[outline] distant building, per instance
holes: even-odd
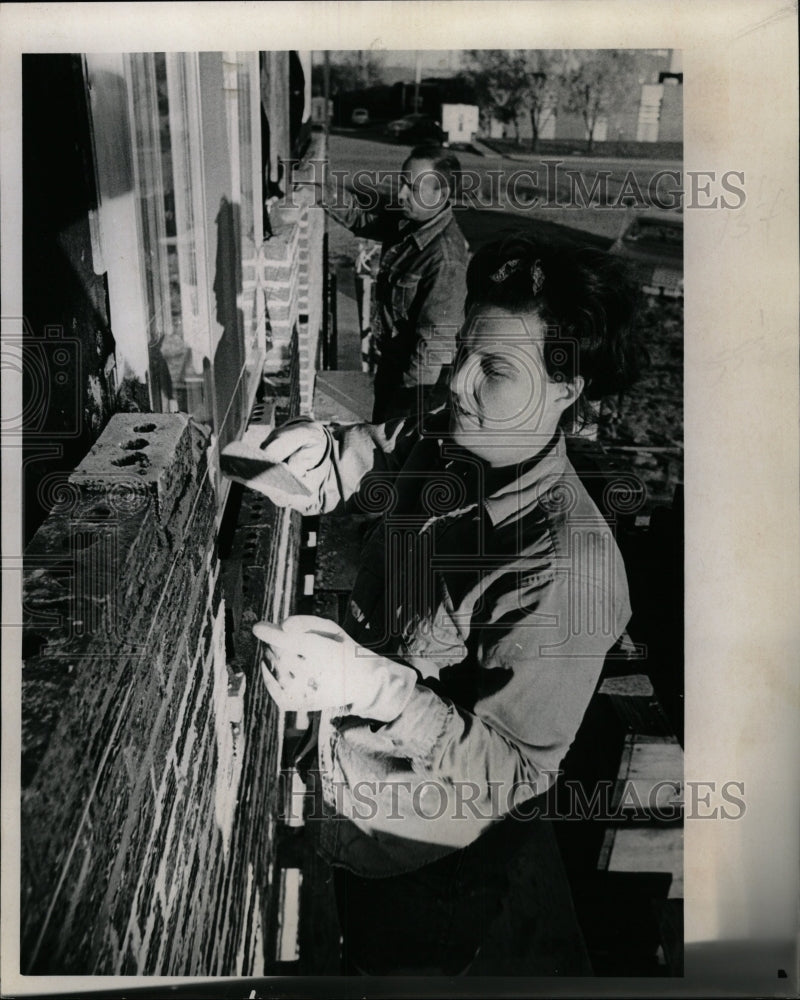
[[[311,120],[314,125],[323,125],[327,123],[329,119],[332,119],[334,112],[334,101],[329,99],[327,103],[327,114],[326,111],[326,102],[324,97],[318,96],[311,97]]]
[[[479,129],[479,110],[477,105],[461,104],[441,104],[441,127],[446,134],[449,143],[469,143],[474,139]]]

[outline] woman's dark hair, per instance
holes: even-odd
[[[458,184],[460,180],[461,166],[457,156],[437,143],[433,142],[426,142],[413,147],[405,161],[405,165],[412,160],[425,160],[430,162],[434,171],[441,175],[448,187],[451,197],[456,197]]]
[[[646,358],[633,327],[637,296],[619,262],[605,253],[591,248],[552,248],[541,245],[524,235],[513,235],[486,245],[475,253],[468,267],[465,313],[475,306],[496,306],[521,315],[536,315],[546,326],[543,352],[546,369],[551,379],[573,381],[578,375],[584,379],[584,389],[573,415],[581,424],[593,415],[589,402],[622,391],[636,379]]]

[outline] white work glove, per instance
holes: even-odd
[[[253,632],[268,648],[267,660],[262,660],[262,675],[269,694],[283,711],[310,711],[339,708],[357,716],[387,722],[397,717],[411,698],[416,682],[416,674],[411,668],[372,653],[352,640],[336,622],[315,616],[298,615],[287,618],[281,626],[262,621],[253,626]]]
[[[278,507],[289,507],[304,513],[315,512],[319,506],[319,492],[327,470],[327,460],[330,454],[330,441],[323,427],[319,423],[304,420],[290,423],[265,434],[267,429],[254,425],[247,429],[241,440],[233,442],[224,449],[221,456],[221,470],[228,477],[265,495]]]

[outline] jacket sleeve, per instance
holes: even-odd
[[[322,207],[330,217],[357,235],[381,242],[389,238],[396,228],[397,222],[392,216],[384,200],[379,200],[373,192],[369,192],[376,203],[368,207],[361,206],[350,192],[342,188],[337,189],[332,183],[328,182],[323,189]]]
[[[403,380],[406,387],[422,384],[433,384],[443,378],[443,369],[447,370],[454,358],[456,336],[464,318],[464,304],[466,296],[466,262],[447,252],[439,266],[423,277],[419,284],[410,318],[416,329],[415,345]]]
[[[461,706],[470,699],[451,700],[443,691],[419,682],[401,704],[401,711],[382,731],[394,753],[409,760],[415,772],[453,789],[460,783],[472,789],[471,804],[485,816],[493,813],[497,818],[525,800],[544,792],[554,782],[560,765],[575,736],[598,681],[606,654],[623,630],[629,614],[624,576],[617,590],[592,579],[571,580],[567,572],[534,585],[515,610],[481,626],[467,641],[475,664],[474,697],[471,710]]]

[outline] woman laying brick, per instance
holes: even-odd
[[[279,503],[309,513],[382,512],[367,541],[344,623],[301,615],[253,628],[265,645],[264,683],[282,710],[321,711],[318,748],[323,815],[319,826],[319,850],[333,866],[348,969],[369,974],[456,974],[469,966],[503,897],[506,858],[521,834],[514,813],[551,787],[595,688],[606,654],[623,632],[630,614],[625,570],[611,532],[567,460],[563,429],[587,414],[588,402],[624,388],[635,374],[629,295],[609,262],[597,253],[547,250],[519,237],[482,248],[469,265],[464,323],[459,335],[448,406],[425,416],[372,425],[328,426],[302,419],[283,425],[262,444],[263,465],[246,481]]]

